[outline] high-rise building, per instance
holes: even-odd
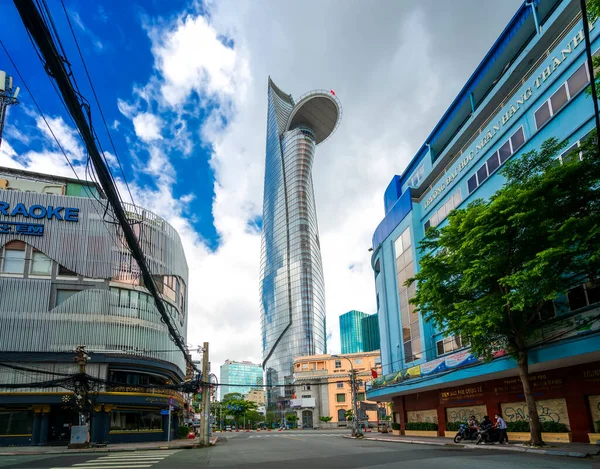
[[[340,329],[341,351],[342,354],[356,353],[364,351],[363,342],[363,335],[362,320],[368,316],[366,313],[355,310],[353,310],[339,316]]]
[[[326,353],[325,298],[322,264],[311,169],[316,147],[330,136],[338,126],[341,116],[341,106],[333,90],[318,90],[309,92],[296,100],[281,90],[269,78],[266,153],[260,279],[260,296],[263,367],[267,385],[292,384],[293,357]],[[291,397],[292,388],[274,387],[269,396],[269,404],[273,404],[278,397]]]
[[[92,443],[117,443],[135,441],[168,440],[168,417],[160,414],[172,397],[171,439],[175,436],[179,421],[179,412],[185,409],[185,395],[167,388],[170,383],[182,382],[186,376],[185,357],[173,344],[169,331],[142,279],[139,267],[126,245],[122,229],[111,222],[113,215],[99,186],[92,182],[0,167],[0,364],[0,383],[22,384],[20,388],[0,387],[0,445],[68,444],[71,426],[79,424],[78,400],[69,385],[58,383],[41,388],[32,387],[29,383],[68,377],[80,371],[73,350],[82,345],[91,359],[85,366],[87,375],[106,382],[99,387],[90,383],[90,437]],[[163,219],[141,207],[124,204],[173,327],[186,340],[188,268],[182,243],[176,230]]]
[[[363,352],[375,351],[380,349],[380,334],[379,330],[378,313],[369,315],[362,319],[361,324],[362,331],[363,337]]]
[[[370,315],[356,310],[352,310],[344,314],[339,317],[340,326],[341,354],[358,353],[379,350],[379,331],[378,318],[377,314]]]
[[[231,360],[226,360],[220,368],[220,398],[230,393],[239,393],[246,396],[251,390],[262,382],[262,369],[260,365],[245,361],[240,362]]]
[[[392,400],[394,421],[404,429],[407,423],[435,422],[441,435],[448,429],[447,423],[463,422],[466,416],[473,415],[479,418],[500,411],[507,422],[528,421],[528,412],[515,360],[501,351],[490,361],[484,361],[472,352],[467,341],[446,331],[443,326],[427,320],[410,301],[415,295],[415,285],[406,286],[406,279],[413,276],[427,252],[419,248],[428,228],[448,226],[448,214],[479,199],[489,200],[506,182],[503,166],[542,146],[549,137],[569,144],[555,159],[559,166],[566,160],[583,158],[580,147],[595,131],[593,100],[588,92],[592,81],[588,69],[584,28],[579,2],[567,0],[545,0],[537,2],[524,1],[401,175],[393,176],[384,196],[385,217],[373,234],[371,263],[374,273],[380,328],[383,376],[376,378],[368,392],[370,400]],[[586,442],[600,416],[600,368],[598,315],[600,311],[600,285],[597,280],[589,281],[582,275],[582,283],[546,305],[529,343],[530,381],[540,414],[563,425],[574,442]],[[600,49],[600,22],[594,20],[589,27],[591,49],[594,53]]]

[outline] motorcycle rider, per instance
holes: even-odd
[[[494,426],[494,425],[489,418],[489,416],[485,415],[487,416],[484,416],[482,421],[478,428],[481,430],[488,430]]]
[[[475,416],[473,415],[471,416],[470,416],[467,423],[469,428],[470,432],[469,438],[471,438],[477,433],[478,427],[478,422]]]

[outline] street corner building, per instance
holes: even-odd
[[[375,278],[383,375],[371,382],[367,393],[370,400],[393,401],[394,420],[405,431],[407,423],[428,422],[431,433],[443,436],[449,422],[464,422],[471,414],[480,417],[501,412],[508,423],[527,419],[528,415],[515,361],[501,352],[492,362],[482,363],[459,338],[447,335],[417,314],[409,301],[415,294],[415,285],[406,286],[404,282],[418,271],[421,253],[418,247],[429,226],[444,226],[451,211],[479,198],[487,199],[503,186],[504,178],[499,171],[506,162],[540,146],[548,138],[568,139],[570,145],[558,158],[557,165],[565,158],[580,158],[579,144],[594,128],[594,106],[587,90],[590,82],[587,65],[583,24],[579,3],[565,0],[541,0],[523,3],[402,174],[393,178],[384,195],[385,217],[373,234],[371,260]],[[545,441],[596,441],[594,422],[600,421],[600,343],[599,337],[600,287],[589,282],[569,291],[560,307],[556,303],[530,341],[529,358],[533,391],[542,422],[556,422],[566,425],[568,433],[544,435]],[[600,23],[589,24],[592,54],[599,54]]]
[[[36,445],[69,443],[71,425],[79,425],[73,389],[48,385],[35,385],[79,372],[74,350],[83,345],[90,358],[85,371],[101,383],[91,387],[88,397],[92,409],[90,426],[91,442],[102,443],[167,440],[169,402],[173,405],[171,428],[174,437],[184,405],[183,395],[160,387],[164,384],[182,382],[187,371],[184,355],[175,346],[150,294],[143,284],[140,271],[128,248],[123,234],[97,185],[89,182],[0,167],[0,445]],[[179,235],[167,222],[142,207],[125,204],[125,209],[142,248],[173,325],[185,341],[187,323],[188,267]]]
[[[283,386],[292,384],[293,359],[297,356],[326,353],[325,296],[322,264],[312,177],[312,165],[316,147],[323,142],[336,130],[341,118],[341,105],[333,90],[318,90],[309,92],[296,100],[281,90],[269,78],[268,87],[268,109],[260,275],[259,285],[262,337],[262,366],[265,377],[265,385],[272,386],[269,396],[269,404],[273,405],[277,400],[282,405],[291,397],[292,389]]]

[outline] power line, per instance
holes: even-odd
[[[117,151],[106,121],[98,98],[86,64],[73,28],[66,8],[63,0],[60,1],[62,6],[77,49],[81,60],[93,94],[100,114],[110,141],[113,150],[126,186],[133,205],[136,206],[135,202],[128,183]]]

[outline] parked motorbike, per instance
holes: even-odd
[[[464,424],[460,424],[459,430],[458,431],[454,438],[454,443],[458,443],[463,440],[469,441],[473,441],[477,439],[477,432],[471,430],[468,425]]]
[[[483,442],[486,443],[495,443],[500,441],[500,431],[494,428],[488,428],[484,429],[479,429],[477,433],[476,442],[476,446]]]

